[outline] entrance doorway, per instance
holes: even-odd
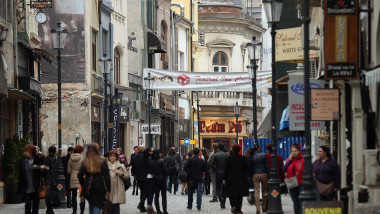
[[[202,139],[203,143],[203,147],[208,149],[212,150],[212,144],[215,143],[220,143],[224,144],[224,145],[228,152],[230,152],[230,149],[233,144],[236,140],[237,139],[225,138],[204,138]]]

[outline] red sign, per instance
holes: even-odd
[[[225,133],[226,131],[226,125],[222,123],[219,123],[207,124],[207,126],[205,121],[200,121],[200,132],[203,133],[205,132],[210,133]],[[229,126],[228,133],[236,133],[236,123],[231,121],[229,121]],[[242,125],[240,120],[238,124],[238,129],[239,133],[242,133]]]

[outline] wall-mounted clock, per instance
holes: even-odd
[[[47,19],[47,15],[43,12],[38,12],[35,17],[36,21],[40,24],[42,24],[46,23]]]

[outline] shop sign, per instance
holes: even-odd
[[[324,28],[324,45],[325,67],[325,79],[342,79],[340,80],[354,79],[358,79],[358,54],[359,50],[358,45],[358,5],[357,0],[326,0],[324,7],[325,11],[324,18],[325,27]]]
[[[277,31],[276,38],[276,61],[291,61],[295,62],[299,61],[303,61],[304,57],[304,52],[302,42],[302,28],[300,27],[295,27],[297,28],[292,28],[280,30]],[[310,50],[309,55],[310,58],[316,58],[320,55],[319,54],[317,50]]]
[[[289,98],[289,109],[288,107],[289,115],[289,131],[304,131],[305,127],[305,121],[304,98],[304,84],[303,80],[289,80],[288,88]],[[318,130],[325,129],[325,121],[310,121],[310,130]],[[320,89],[324,88],[324,80],[310,80],[310,89]]]
[[[344,213],[344,209],[343,202],[335,201],[325,201],[317,202],[311,201],[307,201],[303,203],[303,213],[306,214],[340,214]]]
[[[311,106],[312,104],[311,113],[311,120],[322,120],[326,121],[339,120],[339,110],[340,106],[339,97],[339,89],[312,89],[311,92]]]
[[[179,108],[179,117],[184,118],[185,118],[185,109],[180,107]]]
[[[52,8],[52,0],[40,0],[36,1],[31,1],[30,4],[30,8],[36,8],[41,9]]]
[[[121,118],[121,121],[124,122],[129,122],[129,107],[127,106],[122,106],[121,109],[121,116],[120,114]]]
[[[160,124],[151,124],[151,134],[161,134]],[[142,134],[149,134],[149,124],[142,124]]]
[[[236,123],[231,121],[228,121],[228,132],[224,123],[220,123],[216,122],[212,124],[206,124],[206,122],[204,121],[200,121],[200,132],[203,133],[226,133],[227,130],[227,133],[236,133]],[[242,133],[242,126],[241,122],[243,121],[239,121],[238,124],[238,132],[241,133]]]
[[[228,72],[224,73],[212,72],[196,72],[178,71],[162,70],[147,68],[145,68],[143,74],[144,78],[148,76],[148,72],[153,78],[153,90],[179,90],[214,91],[227,91],[252,92],[252,82],[248,72]],[[271,72],[265,71],[267,72],[258,72],[257,75],[256,84],[257,90],[265,90],[271,86]],[[144,84],[144,90],[147,85]]]
[[[110,111],[111,109],[109,121],[112,124],[108,126],[109,130],[109,142],[108,149],[110,150],[114,150],[119,147],[119,143],[120,123],[121,109],[123,93],[117,93],[112,97]]]

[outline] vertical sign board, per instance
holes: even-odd
[[[106,147],[110,150],[114,150],[119,147],[119,142],[120,122],[121,113],[122,99],[123,94],[122,93],[118,93],[113,96],[113,97],[111,101],[111,106],[110,111],[111,109],[109,121],[112,126],[110,127],[108,132],[109,136],[108,147]]]
[[[340,80],[354,79],[358,79],[358,50],[359,52],[358,43],[358,12],[359,12],[357,0],[326,0],[324,6],[324,39],[325,73],[325,80],[334,79],[342,79]]]
[[[289,131],[304,131],[305,123],[304,97],[304,80],[289,80],[288,88],[289,94],[289,109],[288,107],[289,115]],[[325,129],[325,121],[310,121],[310,130],[318,130]],[[313,89],[324,88],[324,80],[310,80],[310,88]]]

